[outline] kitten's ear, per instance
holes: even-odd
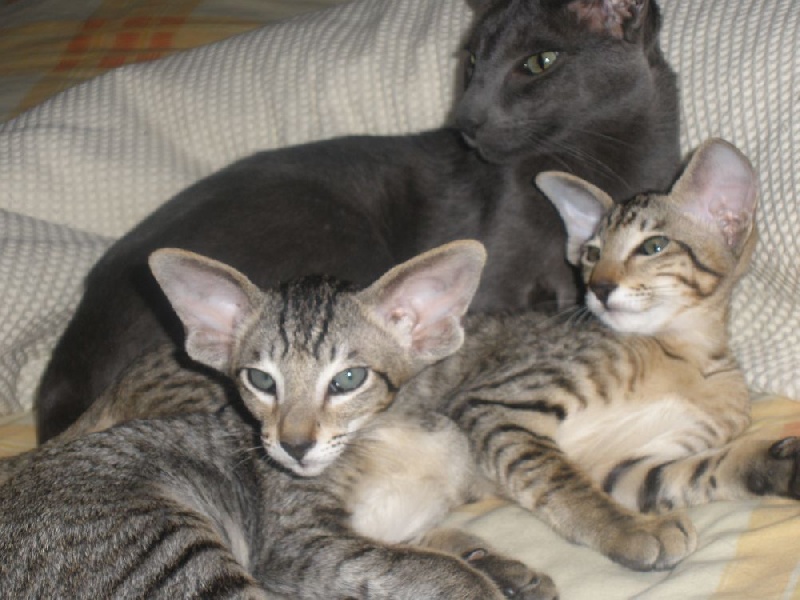
[[[566,255],[569,262],[574,265],[579,265],[581,247],[594,233],[601,218],[613,205],[613,200],[604,192],[595,186],[580,178],[566,173],[552,171],[540,173],[536,178],[536,184],[554,205],[560,214],[567,232],[567,242]]]
[[[417,359],[432,362],[448,356],[460,348],[464,335],[460,319],[465,314],[479,284],[480,278],[487,254],[479,241],[463,240],[450,243],[425,253],[394,268],[358,295],[377,318]]]
[[[747,157],[731,144],[721,139],[710,139],[701,145],[695,152],[685,170],[675,185],[670,196],[678,202],[684,212],[694,219],[718,229],[733,254],[738,256],[754,228],[754,219],[758,198],[758,186],[755,171]]]
[[[236,331],[241,322],[256,312],[261,294],[257,287],[238,271],[217,261],[187,251],[176,249],[162,249],[154,252],[149,259],[149,265],[156,279],[184,326],[186,334],[185,347],[190,357],[197,361],[225,373],[230,363]]]
[[[630,42],[636,41],[645,26],[649,11],[654,9],[650,6],[651,0],[573,0],[567,4],[567,9],[576,15],[579,22],[592,31],[599,33],[605,33],[617,39],[624,39]]]

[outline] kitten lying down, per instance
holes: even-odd
[[[419,370],[458,349],[464,339],[460,320],[477,288],[486,253],[478,242],[464,241],[433,250],[395,268],[361,292],[328,278],[308,278],[263,292],[231,267],[182,250],[160,250],[151,259],[152,269],[185,325],[188,356],[217,373],[185,370],[173,351],[150,353],[131,366],[116,386],[93,406],[104,406],[104,413],[86,429],[121,420],[114,407],[135,405],[163,418],[133,419],[111,428],[81,435],[75,428],[32,452],[4,462],[0,501],[0,584],[7,597],[101,597],[170,598],[186,596],[264,598],[279,594],[290,598],[437,599],[554,599],[553,581],[518,562],[491,552],[482,540],[456,531],[432,531],[429,514],[424,539],[400,545],[365,536],[349,523],[348,492],[370,463],[347,458],[360,431],[389,407],[399,387]],[[409,424],[410,434],[425,438]]]

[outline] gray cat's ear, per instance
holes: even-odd
[[[701,145],[695,152],[685,170],[674,186],[670,197],[677,201],[684,212],[692,218],[718,230],[733,253],[738,256],[754,229],[754,219],[758,198],[758,185],[755,171],[748,158],[729,142],[721,139],[710,139]]]
[[[602,216],[613,206],[613,200],[604,192],[595,186],[580,178],[566,173],[552,171],[540,173],[536,178],[536,184],[554,205],[560,214],[567,232],[567,242],[566,255],[569,262],[574,265],[579,265],[581,249],[585,242],[592,237]]]
[[[461,318],[465,314],[478,287],[486,256],[485,248],[477,241],[463,240],[450,243],[420,255],[392,269],[377,281],[359,294],[359,298],[383,326],[387,328],[416,359],[431,362],[448,356],[460,348],[464,335]]]
[[[643,30],[649,11],[654,9],[650,6],[651,0],[573,0],[567,4],[567,9],[577,16],[579,22],[592,31],[599,33],[605,33],[615,38],[633,42],[637,39],[639,32]]]
[[[467,5],[469,6],[472,11],[478,15],[488,10],[492,5],[497,3],[498,0],[466,0]]]
[[[151,254],[148,262],[156,279],[184,326],[186,334],[185,347],[190,357],[197,361],[225,373],[230,363],[237,328],[243,320],[251,316],[257,309],[260,293],[257,287],[238,271],[224,264],[188,251],[176,249],[160,249]]]

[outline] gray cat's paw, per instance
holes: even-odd
[[[757,495],[776,495],[800,499],[800,437],[792,436],[777,441],[771,444],[760,460],[756,460],[750,469],[746,472],[745,484],[750,492]]]
[[[610,536],[608,547],[603,548],[611,559],[632,569],[645,571],[669,569],[695,550],[697,541],[696,531],[688,516],[680,513],[671,513],[667,515],[639,515],[624,527],[616,531],[616,535]]]
[[[470,565],[486,574],[500,589],[505,597],[516,600],[555,600],[559,597],[555,584],[549,576],[531,569],[524,563],[490,551],[484,548],[475,548],[463,554],[463,559]]]

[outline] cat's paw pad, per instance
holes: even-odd
[[[770,445],[767,452],[769,459],[767,463],[751,471],[748,475],[747,485],[750,490],[758,495],[775,494],[800,499],[800,436],[790,436],[777,441]]]
[[[695,550],[697,541],[696,531],[688,516],[676,512],[662,516],[641,515],[635,521],[631,529],[615,537],[612,550],[608,553],[610,558],[630,568],[643,571],[669,569]]]
[[[486,574],[501,590],[506,598],[517,600],[554,600],[559,598],[555,584],[551,578],[545,574],[533,570],[521,562],[490,551],[484,548],[474,548],[464,553],[462,557],[468,564]]]

